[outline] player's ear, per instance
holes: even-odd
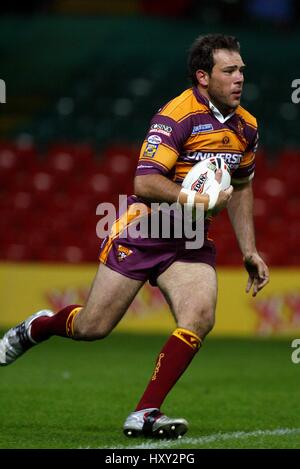
[[[196,72],[196,76],[199,84],[204,87],[207,87],[208,85],[209,74],[203,70],[197,70]]]

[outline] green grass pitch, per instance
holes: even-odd
[[[208,339],[186,372],[166,399],[162,409],[167,414],[188,418],[190,430],[181,440],[165,441],[126,438],[122,432],[122,424],[128,413],[133,410],[151,374],[156,356],[168,335],[135,335],[115,332],[105,340],[91,343],[81,343],[59,338],[54,338],[30,350],[14,364],[0,369],[0,448],[144,448],[300,448],[300,417],[299,408],[300,386],[300,366],[291,362],[291,340]]]

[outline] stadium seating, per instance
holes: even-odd
[[[97,205],[102,202],[110,202],[118,204],[118,194],[131,194],[133,190],[133,178],[139,150],[133,146],[115,144],[107,147],[100,156],[89,144],[51,144],[42,155],[32,144],[22,148],[13,142],[0,142],[0,259],[9,261],[92,262],[96,262],[100,243],[96,235],[96,225],[99,219],[96,213]],[[300,235],[300,186],[299,182],[300,166],[300,151],[284,150],[271,165],[263,151],[259,152],[257,158],[257,172],[254,184],[255,201],[254,212],[258,247],[264,254],[271,265],[300,265],[299,247]],[[210,230],[210,235],[215,241],[218,251],[218,263],[224,265],[238,265],[241,261],[241,256],[226,212],[222,212],[214,221]]]

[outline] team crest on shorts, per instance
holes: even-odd
[[[117,257],[119,262],[120,262],[124,261],[127,257],[133,253],[133,251],[126,247],[121,245],[118,245],[118,250]]]

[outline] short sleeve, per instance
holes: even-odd
[[[231,180],[234,185],[246,183],[252,179],[253,179],[255,171],[255,155],[257,150],[258,144],[258,132],[257,129],[252,140],[248,146],[241,160],[239,167],[232,173]]]
[[[186,129],[184,125],[165,115],[156,114],[151,121],[149,130],[143,143],[140,153],[139,161],[137,166],[136,175],[151,174],[156,173],[166,175],[172,170],[176,163],[186,136]]]

